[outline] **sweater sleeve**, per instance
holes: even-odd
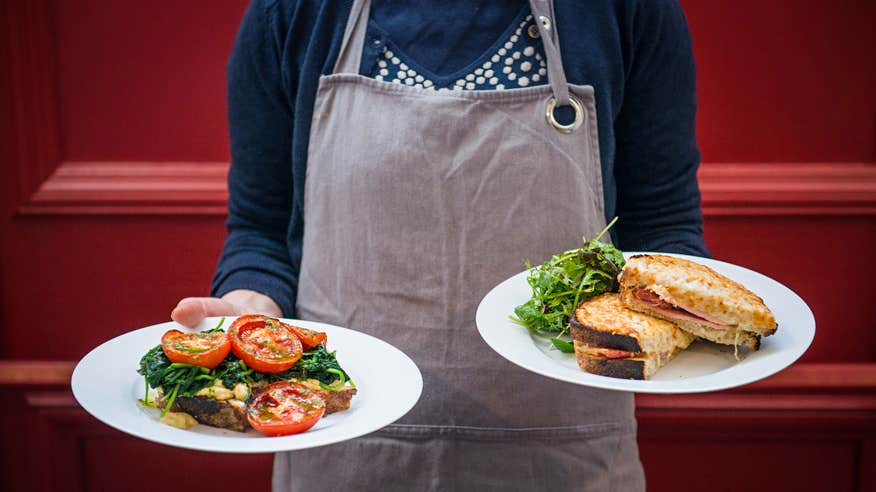
[[[648,0],[639,2],[633,21],[633,31],[622,106],[615,123],[616,145],[615,169],[617,184],[617,237],[622,250],[665,251],[709,256],[703,237],[699,190],[696,175],[700,157],[695,138],[696,99],[695,94],[696,73],[689,32],[683,11],[676,0]]]
[[[228,233],[212,284],[211,295],[220,296],[234,289],[249,289],[268,295],[278,304],[286,315],[293,315],[298,271],[290,260],[289,228],[293,190],[291,155],[293,122],[292,109],[283,88],[280,60],[281,47],[272,7],[255,0],[248,8],[241,23],[227,67],[227,94],[231,155],[231,165],[228,178],[229,194],[227,228]]]

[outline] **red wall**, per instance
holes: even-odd
[[[155,482],[128,478],[165,475],[162,490],[185,490],[192,485],[188,470],[206,463],[231,464],[242,458],[183,451],[137,440],[103,426],[79,409],[66,389],[71,365],[101,341],[141,326],[164,321],[180,296],[206,293],[223,237],[224,175],[228,153],[224,98],[224,63],[246,1],[114,2],[103,0],[0,0],[0,313],[0,396],[9,404],[0,407],[0,473],[12,490],[102,490],[123,479],[127,490],[154,489]],[[876,462],[876,306],[869,281],[876,273],[876,91],[874,3],[827,0],[794,1],[682,1],[690,21],[698,67],[698,137],[704,161],[701,173],[707,240],[716,257],[754,268],[789,285],[810,304],[819,326],[816,340],[802,361],[778,376],[740,390],[702,395],[638,398],[641,451],[651,490],[728,490],[746,482],[745,490],[874,490]],[[228,476],[204,478],[206,482],[264,490],[269,486],[270,456],[248,456],[246,471],[230,466]],[[679,472],[678,457],[684,457],[687,470]]]
[[[705,162],[873,162],[876,157],[876,92],[876,60],[874,56],[873,3],[852,0],[765,0],[707,1],[682,1],[689,20],[698,68],[698,97],[700,112],[698,138]]]

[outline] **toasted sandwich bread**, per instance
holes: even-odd
[[[695,337],[680,329],[673,323],[628,309],[621,303],[618,294],[607,293],[582,302],[576,310],[570,321],[571,334],[579,367],[583,370],[598,375],[628,379],[648,379],[680,351],[690,345]]]
[[[740,284],[703,265],[684,259],[663,255],[637,255],[630,258],[619,276],[621,301],[631,309],[673,322],[688,333],[721,344],[747,346],[754,350],[760,349],[760,337],[772,335],[778,329],[775,319],[761,298]]]

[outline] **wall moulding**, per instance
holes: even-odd
[[[225,215],[228,195],[226,180],[228,164],[223,162],[62,162],[19,209],[21,215]],[[876,164],[868,163],[708,163],[701,166],[699,174],[703,211],[706,216],[876,215]]]

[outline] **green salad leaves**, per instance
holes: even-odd
[[[576,307],[584,300],[606,292],[618,290],[617,276],[625,264],[622,253],[612,245],[599,240],[616,221],[616,217],[596,238],[589,240],[583,239],[583,247],[556,254],[535,269],[528,260],[525,265],[532,270],[526,280],[532,289],[532,298],[525,303],[515,308],[512,320],[540,334],[555,334],[552,343],[563,352],[573,352],[574,348],[571,343],[558,337],[569,332],[569,321]]]

